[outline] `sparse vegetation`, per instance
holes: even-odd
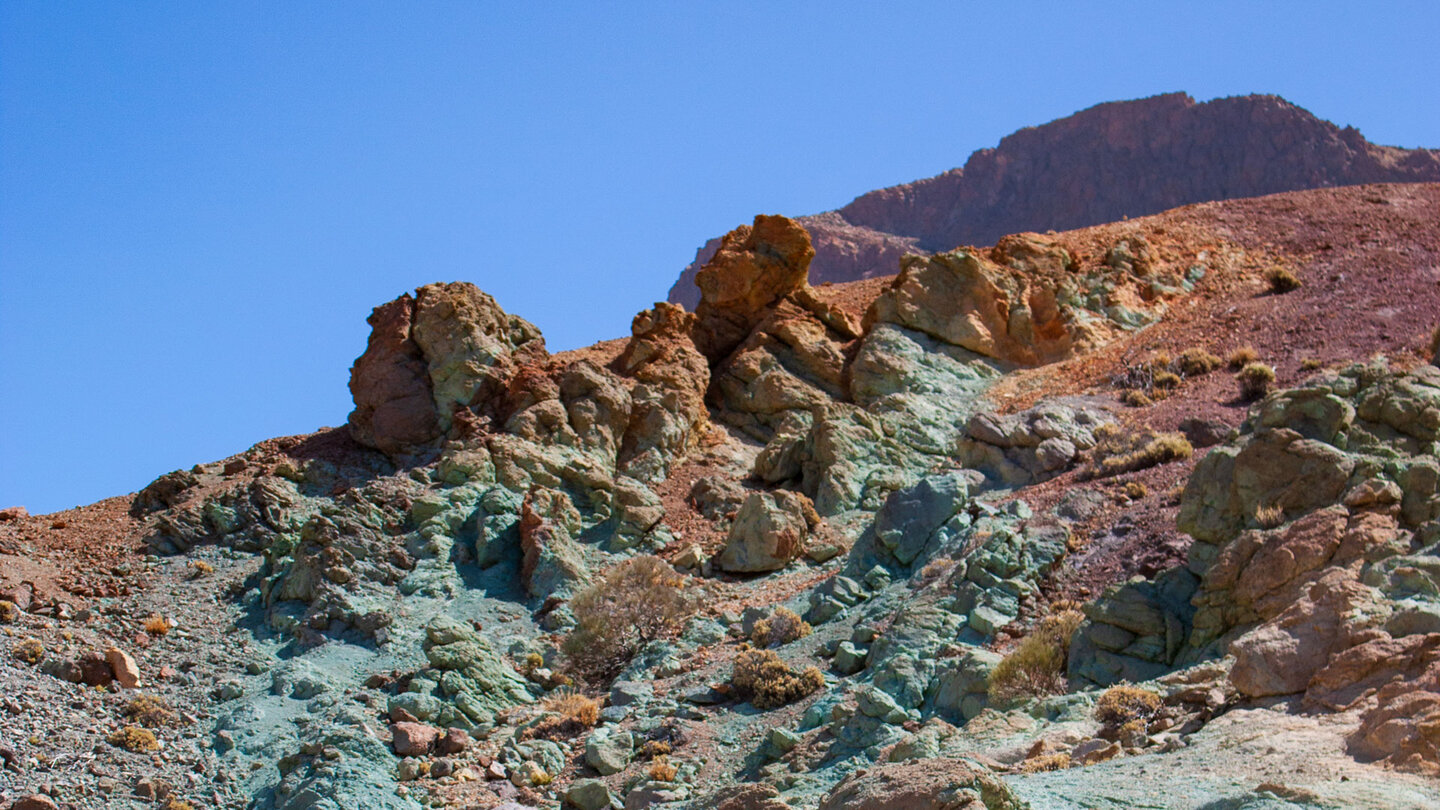
[[[672,752],[672,746],[668,742],[661,740],[647,740],[643,746],[641,752],[643,757],[654,759],[658,757],[667,755]]]
[[[1235,350],[1227,357],[1227,364],[1230,369],[1238,371],[1248,364],[1255,362],[1259,360],[1259,355],[1256,349],[1252,346],[1246,345]]]
[[[163,616],[157,615],[151,615],[145,619],[142,625],[146,633],[152,636],[157,637],[166,635],[171,629],[170,624]]]
[[[1202,348],[1194,347],[1184,351],[1177,360],[1176,365],[1180,373],[1186,377],[1193,377],[1207,374],[1219,368],[1223,363],[1220,357]]]
[[[1429,351],[1431,355],[1432,364],[1440,365],[1440,325],[1433,330],[1429,343]]]
[[[1259,526],[1266,529],[1276,528],[1284,523],[1285,517],[1283,508],[1278,504],[1257,506],[1254,517],[1255,523]]]
[[[1092,453],[1092,463],[1088,473],[1091,478],[1103,478],[1144,469],[1168,462],[1189,458],[1194,450],[1189,441],[1180,433],[1159,433],[1148,430],[1127,432],[1108,424],[1095,432],[1098,442]]]
[[[1182,380],[1180,376],[1167,370],[1161,370],[1154,372],[1152,384],[1155,389],[1167,391],[1172,391],[1180,386]]]
[[[1290,292],[1300,288],[1303,282],[1285,267],[1276,266],[1269,269],[1265,274],[1265,279],[1271,292],[1278,295]]]
[[[594,726],[599,721],[600,701],[569,690],[563,690],[547,697],[542,702],[542,709],[551,714],[524,731],[521,738],[540,738],[553,740],[572,737]]]
[[[147,729],[131,725],[118,730],[109,735],[108,742],[113,745],[135,753],[151,753],[159,750],[160,746],[155,734]]]
[[[1257,362],[1247,363],[1236,376],[1241,397],[1246,400],[1253,400],[1262,397],[1268,393],[1276,378],[1274,370],[1271,366]]]
[[[678,768],[669,761],[668,755],[660,754],[653,759],[647,771],[647,775],[652,781],[673,782],[677,776]]]
[[[127,703],[122,712],[124,716],[139,723],[143,726],[150,728],[154,728],[178,725],[180,718],[176,711],[158,697],[151,695],[141,695],[132,699]]]
[[[652,641],[673,635],[692,610],[692,602],[683,590],[684,578],[660,558],[646,555],[626,560],[610,571],[603,580],[583,590],[571,600],[570,607],[576,619],[575,627],[563,642],[562,648],[574,673],[583,680],[597,684],[609,684],[645,645]]]
[[[752,643],[759,647],[779,646],[810,635],[813,628],[797,614],[785,607],[778,607],[768,619],[761,619],[755,623],[751,636]]]
[[[1324,367],[1324,363],[1322,360],[1315,358],[1306,358],[1302,360],[1300,367],[1302,371],[1313,371],[1318,370]]]
[[[1124,490],[1126,497],[1132,500],[1139,500],[1145,498],[1149,493],[1148,489],[1142,482],[1136,481],[1130,481],[1125,484]]]
[[[191,563],[192,573],[192,578],[196,579],[211,575],[214,571],[213,566],[202,560],[195,560]]]
[[[1095,717],[1107,731],[1116,733],[1128,723],[1138,720],[1147,721],[1158,712],[1162,704],[1161,698],[1155,693],[1130,685],[1119,685],[1105,691],[1095,705]]]
[[[1142,391],[1134,389],[1125,391],[1121,398],[1122,403],[1130,407],[1147,407],[1153,405],[1154,401]]]
[[[1013,651],[1008,654],[992,672],[989,681],[989,694],[992,700],[1006,701],[1027,697],[1041,697],[1065,692],[1067,687],[1066,670],[1071,636],[1085,618],[1079,610],[1065,609],[1047,616],[1040,620],[1029,635],[1025,636]]]
[[[18,609],[12,602],[5,600],[0,600],[0,624],[11,624],[15,622],[18,617]]]
[[[736,695],[760,709],[770,709],[789,704],[812,693],[824,684],[823,674],[814,665],[798,671],[790,667],[772,650],[744,650],[736,657],[730,684]]]
[[[16,659],[31,665],[37,664],[44,656],[45,650],[44,645],[36,638],[27,638],[16,644],[12,649],[12,656]]]
[[[1035,773],[1067,769],[1071,766],[1071,757],[1069,753],[1062,752],[1053,754],[1044,755],[1025,760],[1020,764],[1019,769],[1022,773]]]

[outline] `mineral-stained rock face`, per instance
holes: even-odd
[[[539,330],[522,319],[506,314],[491,297],[467,282],[421,286],[414,298],[407,294],[375,310],[369,320],[373,330],[366,351],[352,367],[350,387],[357,407],[350,417],[352,435],[360,442],[392,455],[426,443],[449,431],[456,410],[484,403],[499,394],[518,365],[547,357]]]
[[[651,482],[662,479],[668,470],[669,460],[681,456],[694,447],[708,422],[705,394],[710,382],[709,364],[693,342],[698,317],[673,304],[659,302],[654,308],[637,314],[632,323],[632,337],[613,365],[618,372],[634,380],[632,418],[626,430],[621,451],[621,465],[630,475]]]
[[[751,331],[772,305],[787,295],[806,286],[809,263],[814,254],[808,235],[796,222],[784,217],[759,215],[752,226],[741,226],[725,236],[719,249],[696,277],[702,294],[695,310],[698,317],[697,345],[713,363],[731,352]]]
[[[923,180],[866,193],[839,210],[797,219],[817,246],[811,281],[846,281],[893,274],[902,254],[952,250],[959,245],[992,243],[1007,234],[1029,231],[1062,230],[1144,215],[1195,202],[1256,196],[1300,189],[1384,182],[1415,182],[1440,180],[1440,152],[1424,149],[1408,150],[1371,144],[1354,128],[1341,129],[1276,96],[1252,95],[1197,103],[1185,93],[1174,93],[1143,99],[1102,104],[1041,126],[1023,129],[1003,139],[996,148],[976,151],[963,166]],[[692,306],[699,300],[695,274],[719,245],[711,239],[671,289],[669,300]]]

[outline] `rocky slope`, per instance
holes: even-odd
[[[903,254],[945,251],[960,245],[991,244],[1008,233],[1070,229],[1149,214],[1195,202],[1241,198],[1295,190],[1385,182],[1440,181],[1440,152],[1432,149],[1403,149],[1370,144],[1355,128],[1339,128],[1276,96],[1225,97],[1198,104],[1186,94],[1175,93],[1138,100],[1101,104],[1068,117],[1006,136],[995,148],[976,151],[963,166],[937,176],[864,194],[839,210],[797,219],[809,232],[817,253],[810,272],[814,283],[847,281],[891,274]],[[693,280],[720,242],[712,238],[670,290],[669,299],[693,309],[700,297]]]
[[[377,308],[350,383],[356,406],[346,427],[262,443],[234,457],[165,475],[136,495],[48,516],[0,512],[1,807],[547,807],[704,808],[1435,807],[1440,764],[1440,371],[1431,362],[1440,291],[1440,184],[1362,186],[1197,205],[1129,221],[904,259],[893,279],[810,286],[814,244],[797,221],[764,216],[729,233],[697,279],[704,296],[694,312],[664,302],[634,317],[628,340],[552,355],[535,328],[468,283],[431,284]],[[1250,368],[1248,396],[1222,361],[1267,363],[1273,380]],[[635,646],[607,659],[608,640],[638,634]]]

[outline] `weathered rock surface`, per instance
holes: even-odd
[[[980,810],[1019,810],[1022,804],[1002,781],[976,764],[962,760],[929,759],[916,762],[887,764],[852,774],[834,788],[819,804],[820,810]]]

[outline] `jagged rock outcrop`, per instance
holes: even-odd
[[[837,211],[798,218],[817,248],[810,276],[814,283],[847,281],[893,274],[903,254],[945,251],[961,245],[990,245],[1004,235],[1028,231],[1064,230],[1154,213],[1194,202],[1256,196],[1300,189],[1385,182],[1440,181],[1440,150],[1386,147],[1369,143],[1355,128],[1339,128],[1276,96],[1258,95],[1222,98],[1199,104],[1185,93],[1173,93],[1143,99],[1102,104],[1038,127],[1025,128],[1004,138],[995,148],[976,151],[963,166],[930,178],[866,193]],[[668,300],[694,307],[700,298],[693,279],[719,243],[711,239],[672,287]]]
[[[429,284],[376,309],[368,319],[373,329],[366,350],[351,369],[350,388],[357,407],[350,417],[351,432],[358,442],[393,455],[428,443],[450,430],[455,413],[497,396],[516,369],[527,362],[542,361],[548,356],[538,329],[523,319],[505,313],[490,296],[467,282]]]
[[[1424,365],[1409,373],[1392,373],[1379,366],[1356,366],[1271,395],[1254,408],[1235,439],[1211,451],[1198,465],[1183,494],[1178,526],[1194,538],[1187,565],[1155,578],[1113,587],[1085,609],[1088,618],[1072,641],[1070,675],[1075,681],[1103,683],[1153,677],[1169,669],[1227,653],[1235,660],[1228,679],[1242,697],[1304,694],[1307,704],[1335,709],[1362,708],[1365,720],[1350,742],[1357,754],[1426,772],[1440,771],[1440,750],[1434,742],[1440,694],[1435,692],[1435,647],[1440,644],[1440,468],[1435,458],[1440,431],[1440,372]],[[1415,713],[1402,719],[1402,704]]]
[[[709,362],[695,345],[693,338],[698,318],[677,305],[662,302],[636,315],[632,322],[632,337],[613,365],[619,373],[633,380],[631,418],[620,449],[620,463],[623,470],[641,480],[655,482],[665,477],[671,460],[692,450],[708,424],[705,396],[710,380]]]

